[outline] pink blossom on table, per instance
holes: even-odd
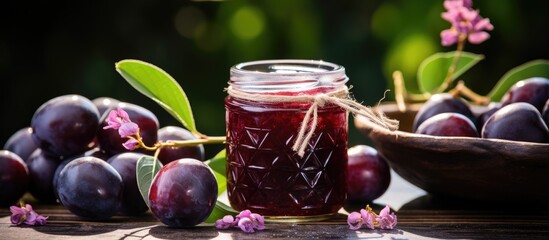
[[[127,112],[125,112],[122,108],[118,108],[110,111],[108,116],[107,119],[107,126],[103,127],[103,129],[113,129],[117,130],[118,129],[125,123],[131,122],[131,121]]]
[[[383,229],[393,229],[397,224],[397,217],[394,213],[390,213],[390,209],[389,206],[386,206],[385,208],[381,210],[379,215],[376,219],[377,222],[379,222],[380,228]]]
[[[397,224],[397,217],[394,213],[390,213],[390,209],[388,205],[378,214],[380,215],[375,214],[372,209],[368,206],[366,206],[366,209],[361,209],[360,212],[352,212],[348,215],[347,222],[349,226],[349,229],[354,230],[358,230],[364,225],[370,229],[374,230],[377,226],[383,229],[393,229]]]
[[[234,217],[230,215],[227,215],[222,218],[223,219],[218,219],[215,223],[216,228],[219,229],[226,229],[230,227],[235,226],[237,223],[234,218]]]
[[[239,219],[239,221],[243,219],[250,219],[250,220],[254,229],[262,230],[265,228],[264,223],[264,217],[258,214],[254,213],[253,213],[249,210],[243,210],[243,211],[235,217],[238,219]]]
[[[365,210],[366,209],[361,209],[361,215],[364,222],[364,223],[368,228],[373,229],[375,228],[375,219],[376,219],[373,213],[370,212]]]
[[[475,44],[479,44],[488,39],[490,36],[486,31],[493,30],[493,26],[488,18],[482,18],[477,10],[472,9],[472,1],[460,0],[447,0],[443,3],[448,12],[443,12],[441,15],[442,18],[448,21],[452,24],[451,28],[441,31],[441,44],[444,46],[449,46],[454,44],[462,38],[467,38],[470,43]]]
[[[256,230],[261,230],[265,229],[264,221],[264,217],[259,214],[253,213],[249,210],[244,210],[238,214],[235,218],[229,215],[224,216],[223,218],[216,221],[215,225],[217,229],[226,229],[232,227],[239,227],[243,231],[247,233],[252,233]]]
[[[239,226],[241,230],[247,233],[251,233],[254,232],[253,222],[248,218],[243,218],[238,221],[238,228]]]
[[[12,214],[10,217],[11,222],[14,224],[19,225],[25,223],[23,224],[30,225],[45,225],[48,217],[45,217],[36,213],[30,204],[27,204],[23,207],[12,206],[11,205],[10,210]]]
[[[365,226],[373,230],[375,227],[375,215],[370,212],[364,209],[360,209],[360,213],[356,212],[352,212],[348,217],[347,222],[351,230],[356,230],[360,229],[363,225],[367,225]]]
[[[11,214],[12,212],[10,219],[13,224],[19,225],[23,223],[26,219],[28,214],[28,211],[23,207],[11,206],[10,208]]]
[[[356,212],[353,212],[348,215],[347,222],[351,230],[356,230],[360,229],[364,222],[362,217],[360,213]]]

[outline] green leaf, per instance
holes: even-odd
[[[158,160],[153,157],[149,156],[143,156],[136,162],[136,174],[137,184],[140,192],[148,207],[150,207],[149,203],[148,198],[150,187],[154,178],[158,172],[162,168],[162,164]]]
[[[492,101],[500,101],[501,99],[508,89],[518,81],[533,77],[540,77],[549,78],[549,60],[542,59],[538,59],[527,62],[512,69],[505,73],[500,79],[488,95]]]
[[[226,215],[232,215],[234,216],[238,214],[238,212],[229,206],[222,202],[218,200],[212,212],[209,217],[205,220],[205,223],[215,223],[215,221],[222,218]]]
[[[226,171],[226,150],[224,149],[219,152],[211,159],[207,161],[206,162],[207,165],[211,167],[213,171],[220,173],[224,175],[225,175]]]
[[[456,52],[436,53],[425,59],[418,68],[417,78],[420,90],[424,92],[432,92],[439,88],[443,83],[446,77],[448,70],[455,58]],[[454,73],[452,74],[452,78],[456,79],[477,63],[484,58],[484,56],[463,51],[461,56],[458,60]]]
[[[222,194],[226,189],[226,153],[225,149],[223,149],[211,159],[205,162],[213,171],[217,181],[218,189],[218,195]]]
[[[123,60],[115,64],[116,69],[123,78],[134,88],[157,103],[192,132],[196,132],[195,122],[193,116],[190,104],[185,93],[181,87],[170,75],[160,68],[149,63],[137,60]]]
[[[218,186],[218,195],[219,195],[226,191],[226,151],[227,150],[223,149],[211,159],[205,162],[213,171],[216,177]],[[214,209],[208,218],[205,222],[208,223],[214,223],[217,219],[221,219],[226,215],[235,215],[239,213],[233,209],[229,206],[222,202],[218,200]]]

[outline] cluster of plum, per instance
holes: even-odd
[[[127,112],[131,121],[139,125],[139,133],[146,145],[151,146],[160,141],[197,139],[195,135],[183,128],[174,126],[159,127],[159,121],[152,112],[140,106],[106,97],[91,100],[79,95],[64,95],[48,100],[37,109],[31,121],[31,125],[16,132],[8,139],[0,153],[0,207],[13,205],[27,192],[42,203],[59,203],[79,217],[96,220],[107,219],[117,214],[126,215],[137,215],[146,212],[149,208],[141,196],[136,179],[136,162],[144,155],[153,155],[154,152],[138,149],[131,151],[124,148],[123,144],[127,139],[121,138],[118,131],[114,129],[104,129],[108,124],[109,113],[116,108],[120,108]],[[202,145],[182,147],[166,147],[161,149],[158,156],[159,161],[164,165],[154,179],[149,192],[149,205],[152,213],[161,221],[169,226],[180,227],[193,226],[204,221],[212,211],[217,198],[217,184],[213,173],[204,163],[204,149]],[[347,186],[349,202],[370,202],[382,195],[387,189],[390,182],[390,169],[386,162],[372,146],[358,145],[349,149],[348,180]]]
[[[448,93],[434,94],[419,110],[414,121],[413,129],[415,133],[439,136],[456,136],[490,138],[539,143],[545,143],[549,142],[549,91],[549,79],[543,78],[529,78],[515,83],[504,95],[501,101],[491,103],[485,110],[475,114],[465,100],[455,97]]]
[[[0,151],[0,206],[8,206],[14,204],[27,192],[40,202],[47,203],[59,202],[76,215],[88,219],[107,219],[116,214],[131,215],[141,214],[149,209],[139,192],[136,179],[136,163],[141,156],[154,153],[141,150],[128,151],[122,144],[128,139],[122,139],[116,129],[104,129],[111,109],[120,108],[127,112],[131,120],[138,124],[143,141],[151,147],[158,141],[197,139],[192,133],[183,128],[172,126],[160,128],[158,119],[152,112],[140,106],[106,97],[91,100],[79,95],[63,95],[47,101],[38,108],[32,118],[31,125],[14,133],[5,143],[4,150]],[[177,221],[189,225],[195,225],[205,220],[212,210],[217,196],[217,184],[211,169],[204,164],[204,147],[200,146],[168,147],[160,149],[158,158],[165,166],[154,180],[149,195],[152,213],[163,222]],[[186,219],[174,219],[174,212],[188,210]],[[181,188],[168,194],[172,199],[165,198],[174,181]],[[184,195],[191,190],[201,194]],[[177,202],[178,206],[172,207],[174,198]]]

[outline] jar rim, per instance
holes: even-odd
[[[229,85],[242,89],[257,90],[284,90],[310,88],[320,86],[341,86],[349,80],[345,73],[345,68],[340,65],[320,60],[286,59],[273,59],[271,60],[262,60],[239,63],[231,67]]]

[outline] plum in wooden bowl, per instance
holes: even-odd
[[[486,138],[462,137],[446,137],[417,134],[399,130],[391,131],[370,122],[363,117],[357,116],[354,123],[358,130],[372,140],[379,152],[386,158],[392,169],[409,182],[433,194],[494,203],[520,202],[528,205],[543,206],[549,206],[549,144]],[[390,115],[396,113],[386,113]]]

